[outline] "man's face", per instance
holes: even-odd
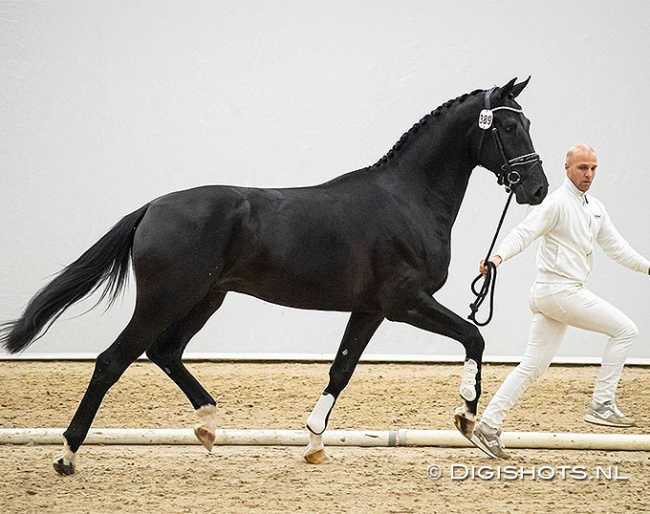
[[[582,150],[574,153],[568,157],[565,166],[567,176],[571,181],[580,191],[585,192],[590,188],[592,183],[595,178],[597,167],[597,158],[594,152],[589,150]]]

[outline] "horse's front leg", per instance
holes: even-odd
[[[319,464],[329,461],[323,443],[323,435],[327,427],[330,414],[339,395],[349,382],[361,356],[371,338],[383,320],[383,316],[377,314],[357,313],[352,313],[335,359],[329,371],[330,381],[307,420],[307,426],[310,437],[309,443],[302,455],[308,463]]]
[[[307,462],[314,464],[322,464],[329,460],[324,448],[323,435],[327,427],[329,416],[333,408],[336,398],[332,393],[328,392],[329,386],[322,395],[313,410],[307,420],[307,427],[309,431],[309,443],[303,452],[303,456]]]
[[[422,293],[410,302],[403,302],[410,307],[403,309],[396,305],[389,319],[408,323],[419,328],[455,339],[465,347],[466,355],[461,381],[460,394],[465,404],[456,409],[454,415],[454,422],[459,431],[470,440],[473,435],[476,418],[478,402],[481,394],[481,370],[484,347],[484,341],[477,327],[462,318],[439,303],[432,297],[426,293]]]
[[[476,419],[478,400],[481,393],[481,360],[476,361],[469,356],[470,351],[466,348],[466,360],[464,364],[460,388],[460,395],[465,403],[456,409],[454,415],[454,423],[456,427],[466,438],[471,439],[473,436]]]

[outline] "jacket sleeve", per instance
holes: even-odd
[[[648,274],[650,271],[650,260],[644,257],[631,247],[628,241],[624,239],[614,226],[608,213],[604,210],[602,225],[597,235],[596,240],[610,258],[622,265],[630,269]]]
[[[526,249],[533,241],[547,233],[555,227],[559,219],[559,205],[555,202],[543,202],[540,206],[534,207],[525,219],[518,225],[510,231],[500,244],[494,253],[502,258],[502,261],[506,261]]]

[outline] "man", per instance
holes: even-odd
[[[592,268],[594,243],[598,243],[610,258],[635,271],[650,273],[650,261],[636,252],[614,227],[602,203],[587,193],[595,178],[598,163],[595,151],[587,145],[576,145],[568,150],[565,163],[566,177],[563,184],[506,236],[489,261],[497,266],[521,252],[540,236],[542,240],[537,256],[538,275],[528,298],[533,315],[527,348],[521,362],[507,377],[489,404],[476,428],[472,441],[490,457],[509,458],[500,441],[501,426],[509,410],[529,386],[545,372],[562,342],[567,325],[609,335],[591,402],[584,419],[589,423],[617,427],[629,427],[634,425],[634,419],[622,413],[615,403],[615,393],[629,349],[637,335],[637,327],[625,314],[584,287],[585,282]],[[483,274],[487,273],[486,264],[481,260],[480,269]]]

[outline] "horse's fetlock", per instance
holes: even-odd
[[[64,434],[63,438],[64,444],[62,453],[54,459],[53,464],[55,470],[61,475],[65,476],[74,474],[75,470],[76,450],[73,451],[69,445],[67,437]]]

